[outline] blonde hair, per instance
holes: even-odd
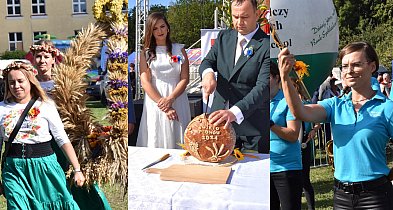
[[[8,66],[3,72],[4,82],[5,80],[5,86],[4,103],[7,103],[16,102],[16,98],[12,94],[9,87],[9,83],[8,78],[9,72],[18,70],[22,72],[27,79],[29,80],[31,88],[30,91],[31,97],[35,97],[40,98],[44,102],[48,100],[48,97],[45,91],[41,87],[39,82],[36,77],[34,71],[31,69],[35,69],[31,66],[31,64],[24,63],[17,65],[14,63]]]

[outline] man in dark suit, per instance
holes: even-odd
[[[199,69],[202,79],[203,90],[205,94],[205,98],[214,92],[214,96],[213,103],[211,108],[212,112],[209,117],[210,122],[216,125],[225,122],[226,126],[231,122],[237,134],[236,147],[257,150],[262,153],[269,153],[269,80],[270,58],[270,42],[269,38],[259,27],[257,22],[259,17],[260,12],[257,8],[257,2],[254,0],[234,0],[231,6],[234,29],[221,31],[218,35],[213,46],[203,61]],[[214,72],[218,73],[216,78]]]

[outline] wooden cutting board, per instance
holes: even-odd
[[[220,167],[197,165],[186,165],[174,164],[167,168],[162,169],[154,168],[149,168],[145,170],[148,173],[155,173],[160,174],[160,180],[170,181],[187,182],[191,182],[207,184],[226,184],[228,178],[231,171],[231,167]]]

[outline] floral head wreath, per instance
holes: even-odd
[[[35,77],[38,73],[37,69],[36,69],[30,64],[18,61],[15,62],[13,62],[6,67],[3,71],[3,78],[6,78],[7,74],[12,70],[16,70],[23,69],[29,72],[32,72]]]
[[[31,47],[30,45],[30,50],[34,55],[36,52],[40,52],[43,51],[49,53],[50,53],[56,57],[60,55],[60,51],[55,47],[50,45],[32,45]]]

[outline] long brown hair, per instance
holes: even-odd
[[[11,68],[6,71],[3,71],[3,77],[5,81],[5,86],[4,103],[7,103],[16,102],[15,98],[12,94],[9,87],[8,75],[10,71],[21,71],[29,81],[31,86],[31,90],[30,91],[31,97],[35,97],[40,98],[43,102],[48,100],[48,98],[45,91],[41,88],[40,84],[33,72],[33,71],[28,70],[31,68],[25,68],[22,67],[18,68]],[[25,64],[31,66],[32,69],[33,67],[29,64]]]
[[[155,25],[158,21],[159,20],[163,20],[167,26],[169,31],[168,31],[167,35],[166,40],[167,51],[170,56],[172,55],[172,42],[170,36],[170,26],[166,18],[163,13],[157,12],[152,12],[148,17],[147,21],[145,38],[144,43],[144,48],[146,51],[148,55],[146,58],[148,62],[156,58],[156,48],[157,46],[155,38],[153,34],[153,30]]]

